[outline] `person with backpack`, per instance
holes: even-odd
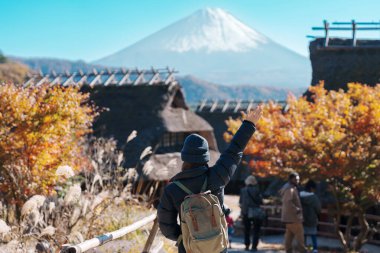
[[[245,250],[248,251],[251,243],[250,240],[250,234],[253,222],[253,227],[252,246],[251,251],[257,251],[257,246],[259,241],[260,235],[261,226],[265,218],[264,213],[260,206],[264,202],[258,186],[256,178],[252,174],[245,179],[245,187],[241,189],[239,204],[240,204],[244,227],[244,236]]]
[[[255,131],[255,125],[261,117],[262,111],[262,106],[260,105],[253,111],[247,112],[245,119],[239,129],[235,134],[228,147],[221,155],[213,167],[207,165],[210,159],[208,144],[204,138],[196,134],[191,134],[185,139],[183,147],[181,151],[181,158],[183,162],[182,171],[173,177],[165,188],[160,200],[157,210],[158,220],[160,229],[163,235],[169,239],[177,241],[178,253],[221,253],[227,252],[228,244],[227,223],[223,212],[224,188],[231,179],[236,169],[242,158],[243,152],[248,142]],[[176,221],[179,215],[180,224]]]
[[[313,253],[318,253],[317,244],[317,234],[318,216],[321,210],[321,206],[320,201],[318,197],[315,193],[317,184],[313,180],[309,180],[305,186],[305,191],[301,191],[300,194],[301,201],[303,212],[304,222],[303,222],[305,238],[305,245],[306,243],[308,234],[312,240],[313,249]]]
[[[303,221],[303,217],[302,208],[300,200],[298,187],[300,178],[297,172],[291,172],[288,177],[288,181],[280,190],[280,194],[282,198],[282,205],[281,220],[285,225],[286,227],[284,244],[286,253],[290,253],[293,252],[292,245],[294,237],[297,242],[297,252],[302,253],[306,253],[306,249],[304,243],[304,232],[302,223]]]

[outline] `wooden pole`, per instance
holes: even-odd
[[[327,47],[328,47],[329,39],[329,24],[325,19],[324,21],[325,37],[325,42],[324,46]]]
[[[153,243],[153,242],[158,230],[158,221],[157,216],[154,221],[153,226],[151,230],[149,235],[148,240],[147,240],[143,250],[142,253],[149,253],[150,250]]]
[[[355,20],[352,20],[352,31],[353,33],[352,37],[353,35],[352,40],[352,46],[355,47],[356,45],[356,25]]]

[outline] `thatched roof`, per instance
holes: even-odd
[[[90,92],[90,98],[97,107],[105,109],[96,120],[93,127],[94,135],[108,138],[112,137],[117,140],[119,148],[123,149],[126,160],[124,166],[129,167],[137,167],[141,171],[146,161],[154,164],[151,179],[165,180],[174,175],[181,167],[169,167],[168,175],[160,173],[160,168],[165,167],[181,148],[182,143],[161,147],[164,135],[174,136],[176,140],[194,132],[203,136],[208,140],[210,148],[216,152],[218,150],[212,128],[208,122],[191,111],[187,105],[181,88],[174,78],[174,71],[169,69],[165,70],[106,70],[87,73],[80,72],[58,74],[54,73],[30,75],[24,86],[39,85],[46,82],[51,84],[72,85],[79,86],[82,92]],[[150,145],[154,155],[148,156],[141,161],[140,156],[143,150]],[[127,137],[136,129],[138,136],[126,144]]]
[[[207,121],[201,118],[191,111],[189,110],[185,110],[182,108],[172,108],[170,107],[165,109],[162,113],[163,118],[165,126],[169,132],[184,132],[185,129],[187,132],[208,131],[213,131],[213,129]]]
[[[128,85],[119,86],[109,85],[110,86],[97,85],[93,87],[83,86],[81,90],[90,92],[90,98],[97,106],[109,109],[101,113],[100,117],[94,122],[94,132],[95,136],[114,137],[118,142],[119,147],[124,149],[126,160],[125,166],[129,167],[133,167],[140,163],[140,154],[146,147],[151,146],[154,154],[157,149],[159,144],[164,134],[168,132],[175,133],[181,132],[188,133],[196,132],[200,134],[205,133],[205,138],[209,140],[210,148],[217,150],[216,142],[210,124],[190,110],[186,105],[181,88],[177,83],[174,82],[168,85],[163,84],[150,85],[142,84],[134,86]],[[126,141],[129,135],[133,130],[137,130],[137,137],[130,142],[126,144]],[[177,150],[168,150],[167,152],[179,151],[177,146]],[[157,162],[154,157],[158,167],[161,162]]]
[[[182,162],[179,151],[174,153],[160,154],[155,154],[151,156],[147,162],[146,161],[142,170],[145,178],[151,180],[163,181],[171,178],[181,171]],[[220,153],[210,149],[210,160],[209,165],[213,166],[219,157]]]

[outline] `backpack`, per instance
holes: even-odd
[[[188,194],[180,205],[182,240],[187,253],[220,253],[228,247],[228,242],[227,223],[218,198],[209,191],[206,191],[207,183],[207,176],[200,193],[196,194],[192,192],[179,181],[174,181],[175,184]]]

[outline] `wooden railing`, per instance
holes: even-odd
[[[262,231],[273,232],[285,232],[285,227],[281,220],[281,206],[275,206],[265,205],[261,207],[266,211],[268,217],[268,221],[266,225],[262,227]],[[326,221],[322,218],[318,223],[318,235],[322,236],[327,237],[337,238],[337,234],[335,230],[335,224],[332,222]],[[376,226],[380,227],[380,216],[368,214],[366,214],[366,218],[369,223],[374,224],[379,224]],[[376,234],[380,236],[380,231],[379,229],[369,234],[368,242],[373,244],[380,245],[380,240],[374,238]],[[327,209],[322,209],[321,214],[329,217],[329,213]],[[340,223],[339,227],[344,229],[348,226]],[[360,226],[352,226],[352,229],[360,229]]]
[[[336,26],[330,26],[330,23],[325,20],[323,22],[323,27],[312,27],[312,30],[316,31],[319,30],[323,30],[325,34],[324,39],[325,37],[325,41],[324,46],[326,47],[330,46],[329,42],[330,36],[329,32],[332,31],[352,31],[352,42],[351,46],[356,48],[357,44],[357,31],[376,31],[380,30],[380,22],[355,22],[357,21],[353,20],[350,22],[333,22],[332,24]],[[307,37],[315,38],[315,36],[309,36]]]
[[[70,245],[66,244],[62,246],[61,253],[81,253],[102,245],[108,242],[112,241],[121,237],[127,234],[137,230],[142,227],[152,222],[153,222],[153,226],[151,230],[147,241],[142,252],[147,253],[149,252],[156,234],[158,230],[158,224],[157,217],[156,213],[153,214],[130,225],[109,233],[104,234],[92,239],[88,240],[76,245]]]

